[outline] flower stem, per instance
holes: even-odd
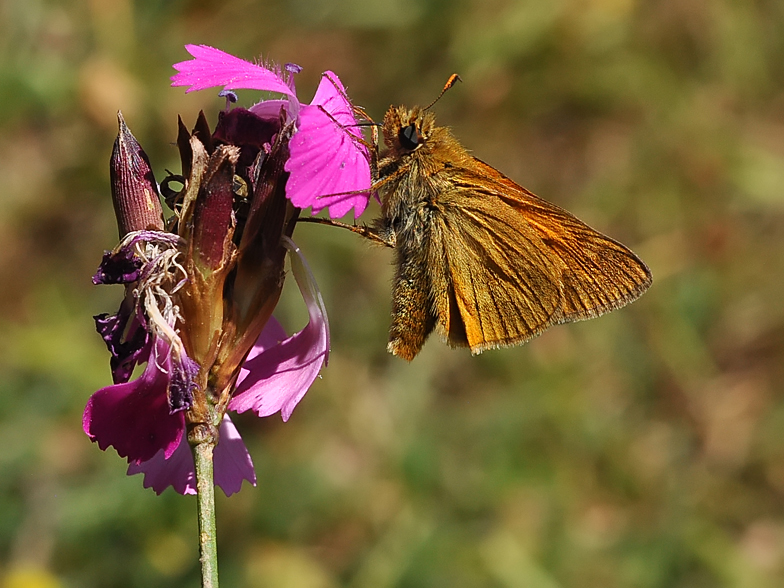
[[[200,557],[202,572],[202,588],[218,588],[217,543],[215,509],[215,497],[213,473],[213,452],[216,442],[214,437],[205,440],[193,446],[197,487],[197,500],[199,535]]]

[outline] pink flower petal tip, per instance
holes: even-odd
[[[172,66],[179,72],[171,77],[172,86],[190,86],[186,91],[190,92],[223,85],[224,89],[236,89],[240,88],[262,90],[281,93],[293,97],[294,93],[281,74],[266,67],[254,64],[217,49],[204,45],[185,45],[186,49],[194,59],[177,63]]]
[[[168,459],[160,452],[150,459],[140,464],[130,464],[127,475],[144,474],[143,487],[153,489],[158,495],[170,486],[180,494],[196,494],[195,467],[192,452],[184,436],[178,447]],[[256,477],[253,463],[245,445],[231,419],[226,414],[219,429],[220,438],[214,452],[214,483],[223,490],[227,497],[240,490],[244,479],[256,486]]]

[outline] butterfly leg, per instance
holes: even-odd
[[[372,227],[368,227],[364,225],[351,225],[330,219],[318,217],[306,217],[302,218],[298,218],[296,222],[307,222],[337,227],[349,230],[365,238],[374,242],[391,248],[395,247],[394,235],[382,230]]]

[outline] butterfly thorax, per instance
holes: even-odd
[[[407,244],[412,247],[419,247],[427,237],[426,233],[431,215],[438,212],[438,195],[449,190],[451,185],[450,172],[457,166],[470,165],[471,156],[451,134],[448,128],[435,126],[435,115],[418,107],[411,109],[402,106],[390,108],[384,117],[383,132],[386,151],[382,153],[378,168],[378,192],[382,202],[382,214],[378,228],[394,235],[398,244]]]

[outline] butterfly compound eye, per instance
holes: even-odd
[[[398,137],[401,147],[406,150],[413,151],[419,144],[419,136],[417,128],[415,124],[410,124],[399,131]]]

